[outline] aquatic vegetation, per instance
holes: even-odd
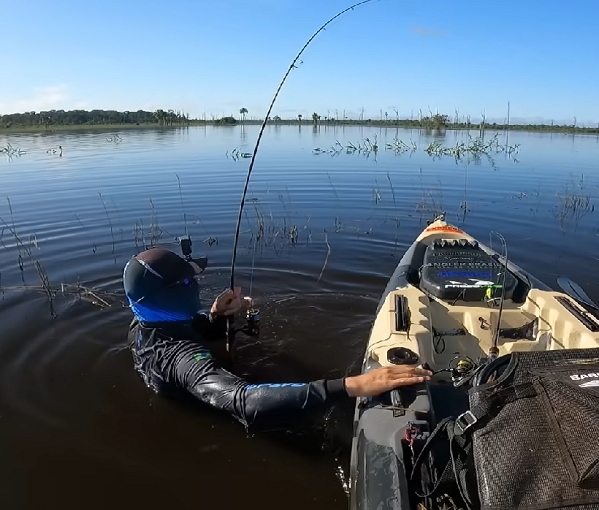
[[[570,219],[577,221],[583,217],[594,212],[594,205],[592,201],[591,193],[586,188],[584,174],[582,174],[579,183],[566,185],[561,192],[556,193],[558,204],[553,211],[556,218],[559,219],[562,226],[564,221]]]
[[[417,149],[417,145],[414,141],[410,139],[410,143],[409,145],[404,142],[396,136],[392,141],[386,144],[386,149],[391,150],[397,155],[402,154],[406,152],[414,153]]]
[[[53,318],[58,317],[53,305],[55,300],[59,295],[63,297],[70,296],[77,296],[79,300],[87,302],[103,309],[110,308],[115,305],[126,306],[126,305],[121,295],[115,292],[111,292],[94,289],[83,286],[78,282],[75,284],[61,283],[53,286],[46,280],[40,285],[22,285],[2,286],[1,275],[0,273],[0,293],[4,294],[7,291],[12,291],[23,290],[40,292],[48,296]]]
[[[63,150],[61,145],[60,145],[56,148],[53,147],[46,150],[46,154],[58,154],[61,158]]]
[[[324,229],[325,241],[327,248],[327,252],[323,266],[320,273],[317,281],[320,281],[326,267],[329,257],[331,253],[331,249],[330,245],[328,241],[328,234],[326,230],[327,229]]]
[[[115,241],[113,227],[110,215],[106,206],[106,203],[100,191],[98,193],[101,201],[106,215],[108,220],[109,227],[112,240],[112,252],[114,255],[115,251]]]
[[[5,153],[10,160],[14,157],[19,157],[25,154],[27,152],[17,147],[13,147],[8,141],[5,147],[0,147],[0,153]]]
[[[459,142],[454,146],[448,147],[437,141],[431,142],[423,151],[434,159],[449,156],[454,158],[458,162],[466,158],[468,162],[472,160],[475,164],[479,164],[482,156],[486,157],[492,166],[496,167],[491,155],[504,154],[514,162],[518,162],[516,156],[520,149],[520,145],[516,144],[512,146],[507,144],[500,144],[497,132],[489,141],[485,141],[484,134],[481,130],[481,136],[477,138],[469,137],[468,142]],[[312,150],[314,155],[328,154],[332,156],[337,156],[343,153],[351,155],[355,154],[376,155],[378,151],[376,136],[372,143],[367,137],[362,143],[355,144],[351,142],[342,143],[337,140],[335,144],[328,149],[318,147]],[[411,138],[407,144],[396,135],[392,141],[385,144],[385,149],[391,151],[394,155],[398,156],[407,152],[411,155],[419,149],[417,145]]]
[[[348,141],[345,146],[337,140],[335,144],[328,149],[314,148],[312,153],[316,155],[329,154],[332,156],[336,156],[342,153],[351,154],[362,154],[368,157],[373,153],[375,157],[379,149],[376,133],[373,140],[367,138],[356,144]]]
[[[329,262],[333,263],[332,247],[355,236],[361,244],[365,241],[381,243],[383,255],[395,257],[404,237],[402,233],[406,225],[411,228],[418,218],[429,219],[449,210],[464,222],[473,210],[493,202],[476,193],[468,197],[468,160],[464,154],[497,150],[496,138],[489,140],[472,139],[460,156],[466,164],[462,192],[458,174],[451,172],[447,179],[449,192],[445,193],[440,179],[429,176],[420,168],[420,190],[409,165],[385,173],[387,182],[377,182],[385,176],[375,175],[361,179],[362,186],[350,186],[341,167],[340,173],[321,175],[318,192],[325,194],[326,211],[315,221],[306,212],[297,210],[302,204],[283,181],[275,191],[268,183],[264,193],[254,197],[252,190],[244,215],[243,242],[252,258],[264,253],[268,257],[285,255],[308,248],[311,257],[324,258],[321,269],[315,268],[313,278],[321,283],[325,271],[332,271]],[[40,284],[15,286],[7,281],[7,274],[0,275],[0,292],[21,288],[44,291],[50,301],[61,295],[75,295],[100,307],[114,306],[117,296],[105,295],[99,290],[72,283],[52,284],[40,263],[33,262],[33,256],[40,257],[38,251],[45,246],[45,239],[34,232],[17,232],[9,201],[10,218],[5,214],[6,222],[0,218],[0,245],[17,258],[21,274],[29,275],[29,259],[38,274]],[[98,217],[104,217],[112,240],[112,256],[131,253],[133,243],[139,251],[154,246],[176,246],[178,237],[159,224],[160,204],[149,198],[140,216],[123,222],[116,203],[98,191],[103,210],[96,212],[94,221],[98,226]],[[555,200],[557,204],[553,212],[560,223],[585,217],[594,211],[595,184],[590,185],[583,176],[555,194],[555,188],[543,197],[548,201]],[[220,245],[219,253],[226,248],[230,235],[218,237],[207,229],[195,210],[188,216],[182,190],[184,183],[176,173],[178,189],[172,188],[168,213],[176,222],[175,231],[184,229],[207,248]],[[359,143],[343,144],[338,140],[334,151],[356,153],[378,147],[377,139],[371,138]],[[540,191],[535,189],[508,193],[505,199],[522,201],[531,199],[540,200]],[[99,256],[108,257],[107,233],[102,226],[104,241],[93,239],[92,251]],[[413,142],[407,143],[395,138],[386,148],[391,151],[409,152],[417,145]],[[90,219],[75,213],[68,213],[74,225],[84,229],[92,226]],[[362,218],[347,218],[354,211],[367,211]],[[182,215],[176,212],[178,191]],[[117,236],[120,227],[125,227],[126,235]],[[8,236],[14,232],[19,238],[15,242]],[[517,208],[526,210],[528,204],[518,204]],[[175,212],[172,206],[172,197],[175,203]],[[16,270],[12,278],[19,276]],[[344,186],[337,191],[336,185]]]
[[[152,247],[161,239],[163,232],[159,227],[157,214],[152,199],[149,199],[151,211],[150,216],[150,222],[149,231],[151,238],[150,243]]]
[[[338,197],[338,195],[336,190],[334,186],[329,173],[327,171],[327,176],[334,194],[337,199]]]
[[[421,185],[422,197],[417,203],[415,209],[421,214],[426,213],[434,218],[445,212],[445,208],[443,206],[443,187],[440,179],[438,180],[439,186],[437,190],[430,190],[426,191],[424,187],[422,172],[422,168],[420,168],[419,177]]]
[[[258,248],[262,251],[265,248],[272,247],[277,255],[288,245],[292,247],[300,243],[302,238],[301,233],[305,231],[305,243],[311,242],[312,231],[309,225],[310,217],[307,218],[307,223],[302,227],[296,223],[292,222],[284,195],[281,193],[277,195],[283,207],[284,214],[282,218],[283,222],[282,227],[273,214],[272,209],[265,213],[263,205],[259,199],[253,196],[250,200],[255,216],[255,223],[251,222],[249,215],[245,211],[245,216],[249,226],[250,237],[248,246],[252,246],[254,250]],[[290,195],[287,199],[291,202]]]
[[[469,137],[468,143],[459,142],[453,147],[446,147],[437,141],[431,142],[428,147],[424,150],[427,154],[434,157],[449,156],[454,157],[456,161],[460,160],[465,156],[473,156],[475,159],[481,156],[489,156],[492,154],[499,154],[504,153],[516,161],[514,156],[519,153],[520,146],[518,143],[513,146],[499,144],[498,135],[497,133],[486,143],[483,136],[476,138]]]
[[[56,318],[56,315],[53,304],[54,294],[47,274],[42,264],[34,256],[29,246],[24,244],[17,233],[14,220],[12,205],[8,196],[7,200],[12,222],[12,227],[0,216],[0,222],[4,225],[0,234],[0,240],[6,228],[13,237],[17,245],[19,253],[18,260],[19,267],[23,284],[25,284],[24,273],[24,262],[22,253],[24,252],[32,263],[37,273],[41,283],[42,288],[47,296],[49,304],[51,316]],[[36,237],[34,246],[37,247],[37,239]],[[6,245],[2,242],[3,245],[6,249]]]
[[[110,143],[114,143],[117,144],[121,143],[123,139],[122,138],[120,135],[116,134],[110,137],[106,137],[106,141]]]
[[[229,154],[229,152],[226,153],[226,157],[228,158],[230,153],[232,159],[236,161],[240,159],[246,159],[251,158],[252,154],[250,153],[245,152],[241,152],[238,147],[233,148]]]
[[[382,197],[380,188],[379,188],[377,180],[375,178],[375,185],[376,185],[373,189],[373,200],[377,205],[382,199]]]

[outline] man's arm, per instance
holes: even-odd
[[[213,340],[225,338],[227,330],[227,317],[216,315],[211,312],[198,312],[194,318],[192,326],[195,332],[208,340]]]
[[[270,415],[275,415],[286,410],[301,410],[331,402],[336,398],[348,396],[342,379],[330,381],[322,380],[306,383],[261,384],[253,385],[218,366],[208,352],[196,344],[188,343],[177,355],[170,374],[178,386],[185,389],[201,401],[226,412],[245,425],[248,426]]]
[[[192,342],[185,342],[179,346],[167,365],[161,368],[176,385],[186,390],[201,401],[226,412],[245,425],[248,426],[264,418],[275,417],[280,418],[285,411],[302,410],[314,407],[320,407],[332,403],[338,399],[359,396],[374,396],[397,387],[421,382],[430,378],[431,372],[418,368],[405,366],[385,367],[358,376],[332,380],[323,379],[307,383],[249,384],[241,378],[223,369],[216,364],[209,351]]]

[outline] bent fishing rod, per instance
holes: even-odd
[[[254,166],[256,157],[266,125],[279,94],[288,77],[293,69],[297,68],[297,63],[306,49],[320,32],[324,31],[329,24],[347,12],[352,11],[357,7],[380,0],[363,0],[348,7],[338,13],[332,17],[317,30],[307,41],[293,60],[288,68],[275,92],[261,126],[252,154],[240,203],[235,233],[231,264],[230,285],[230,289],[234,291],[235,275],[235,268],[242,215],[251,174]],[[229,315],[227,323],[227,342],[229,353],[233,342],[235,331],[233,326],[234,320],[234,315]],[[251,310],[255,313],[257,310]]]

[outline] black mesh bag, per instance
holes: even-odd
[[[599,509],[599,349],[581,349],[515,353],[497,359],[480,372],[476,383],[469,393],[470,410],[458,417],[453,425],[455,434],[464,437],[463,442],[471,442],[480,508],[484,510],[510,510],[515,509],[538,510],[568,507],[574,509]]]
[[[448,494],[460,501],[463,508],[489,510],[540,510],[560,508],[575,510],[599,510],[599,349],[581,349],[516,353],[498,358],[477,373],[469,393],[470,410],[454,419],[448,418],[439,423],[415,461],[411,477],[412,489],[423,499]],[[439,471],[424,493],[415,489],[425,460],[441,442],[450,459],[443,471]]]

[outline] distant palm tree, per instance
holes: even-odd
[[[298,118],[300,125],[302,120],[302,115],[300,114],[298,114]]]
[[[246,113],[247,115],[248,111],[245,107],[242,107],[239,111],[239,112],[242,117],[242,121],[245,121]]]
[[[155,116],[159,123],[159,125],[163,126],[165,125],[166,117],[166,111],[165,113],[162,109],[159,109],[155,111]]]
[[[315,111],[312,115],[312,118],[315,126],[317,124],[320,118],[320,117]]]

